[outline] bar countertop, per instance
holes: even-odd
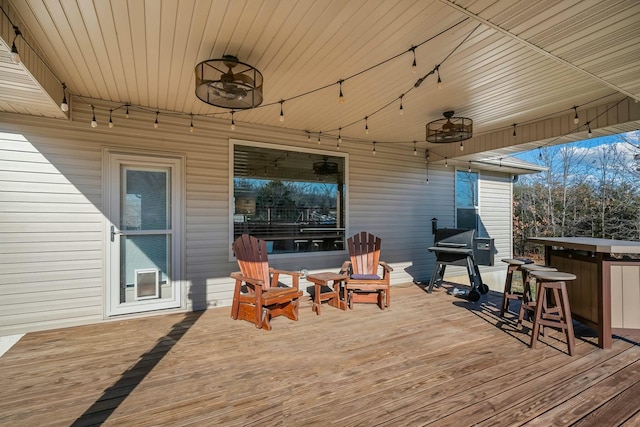
[[[611,254],[615,253],[640,254],[640,242],[621,240],[608,239],[584,237],[531,237],[527,240],[532,243],[538,243],[547,246],[555,246],[570,249],[581,250],[593,252]]]

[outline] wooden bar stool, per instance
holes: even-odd
[[[526,259],[502,259],[501,261],[508,264],[501,309],[500,313],[500,317],[504,317],[504,313],[508,311],[509,302],[512,300],[523,300],[523,295],[524,294],[512,291],[513,277],[514,272],[520,272],[523,284],[524,287],[524,274],[521,267],[526,264],[532,264],[533,261]]]
[[[529,273],[536,279],[536,286],[538,290],[536,297],[535,313],[533,323],[531,342],[530,347],[535,348],[538,339],[538,335],[542,326],[557,328],[565,332],[568,348],[569,355],[573,356],[575,349],[575,340],[570,307],[566,284],[567,281],[576,280],[576,275],[563,272],[544,271],[536,270]],[[549,293],[553,293],[554,301],[552,306],[549,298]]]
[[[527,315],[527,319],[530,320],[535,310],[536,303],[531,290],[531,282],[533,278],[531,272],[536,271],[557,272],[556,268],[548,266],[544,266],[536,264],[525,264],[520,267],[523,277],[523,296],[520,308],[517,324],[520,325],[524,318],[525,312]],[[538,283],[536,280],[535,296],[537,297],[539,289]]]

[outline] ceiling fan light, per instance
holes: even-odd
[[[444,114],[445,119],[440,119],[429,122],[426,126],[426,141],[433,143],[447,143],[463,141],[472,138],[472,132],[473,122],[470,118],[462,117],[454,117],[454,111],[446,111]]]
[[[237,110],[253,108],[261,104],[263,100],[263,75],[251,65],[240,62],[235,56],[225,55],[221,58],[203,61],[197,64],[195,68],[196,85],[195,94],[200,100],[210,105]]]

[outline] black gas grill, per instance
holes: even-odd
[[[475,230],[442,228],[435,231],[434,246],[427,248],[436,255],[436,264],[428,288],[428,293],[432,292],[434,286],[439,287],[442,283],[445,271],[447,265],[463,266],[467,268],[471,289],[467,296],[470,301],[478,301],[481,294],[487,293],[489,289],[487,285],[483,283],[477,263],[477,258],[486,258],[488,263],[492,266],[493,239],[477,239]],[[487,258],[485,252],[490,252],[491,257]]]

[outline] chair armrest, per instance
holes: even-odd
[[[383,261],[379,261],[379,265],[382,266],[385,271],[389,272],[393,271],[393,268],[387,264],[387,263]]]
[[[351,265],[351,261],[344,261],[340,269],[339,274],[347,274]]]
[[[238,280],[256,286],[264,287],[264,283],[263,280],[259,279],[252,278],[245,276],[240,272],[234,272],[230,275],[233,279]]]

